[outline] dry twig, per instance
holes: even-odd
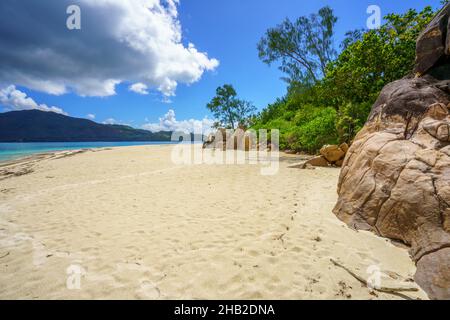
[[[354,272],[345,266],[338,262],[333,259],[330,259],[331,261],[334,265],[343,269],[346,271],[356,279],[367,287],[376,291],[387,293],[393,293],[395,294],[401,292],[416,292],[420,290],[416,287],[407,286],[403,287],[383,287],[385,286],[376,287],[372,288],[364,278],[358,275]]]

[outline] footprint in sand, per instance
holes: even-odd
[[[254,257],[256,257],[260,255],[260,253],[256,250],[251,250],[248,252],[249,256]]]
[[[137,291],[137,294],[141,297],[147,299],[156,300],[154,299],[159,299],[161,295],[159,288],[153,285],[150,281],[145,280],[141,282],[140,287]]]

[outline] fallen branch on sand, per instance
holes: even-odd
[[[10,252],[8,252],[2,256],[0,256],[0,259],[4,258],[10,254]]]
[[[370,289],[381,292],[386,293],[393,293],[395,294],[401,292],[416,292],[420,290],[416,287],[407,286],[403,287],[382,287],[384,286],[376,287],[371,287],[365,279],[354,272],[345,266],[338,262],[333,259],[330,259],[331,261],[334,265],[343,269],[346,271],[356,279]]]

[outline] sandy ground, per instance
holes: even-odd
[[[415,270],[407,251],[369,233],[353,231],[335,218],[331,211],[336,200],[336,186],[339,170],[332,168],[305,170],[288,168],[299,158],[282,156],[278,175],[262,176],[258,165],[176,165],[171,160],[172,146],[144,146],[106,149],[72,155],[67,152],[33,158],[8,166],[0,166],[0,299],[382,299],[427,298],[422,290],[402,295],[373,292],[359,282],[345,270],[334,265],[330,259],[338,261],[366,279],[381,277],[382,286],[415,285],[411,279]]]

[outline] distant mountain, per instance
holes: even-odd
[[[4,113],[0,113],[0,142],[85,142],[102,141],[106,142],[127,141],[171,141],[171,132],[163,132],[153,133],[149,131],[137,129],[123,125],[111,125],[101,124],[85,119],[75,118],[51,112],[47,112],[36,110],[28,110],[24,111],[16,111]]]

